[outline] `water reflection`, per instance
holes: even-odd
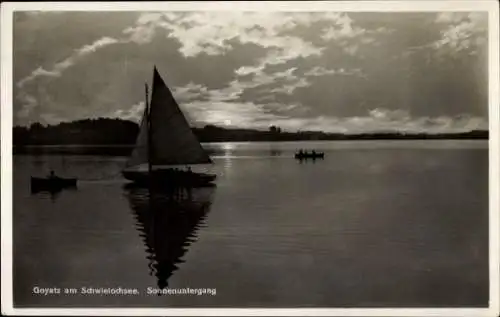
[[[146,188],[142,188],[131,186],[125,186],[125,192],[136,220],[136,226],[144,242],[149,262],[150,275],[156,275],[158,287],[162,289],[168,287],[168,280],[177,269],[179,264],[184,262],[182,258],[191,244],[197,240],[197,230],[205,224],[205,220],[210,209],[216,187],[195,188],[191,190],[190,194],[175,198],[164,191],[157,189],[150,191]]]
[[[40,198],[50,198],[51,201],[54,202],[60,197],[62,192],[66,190],[69,190],[74,191],[78,189],[75,187],[62,188],[58,187],[44,188],[35,187],[31,187],[31,195],[34,195],[39,197]]]
[[[236,147],[234,143],[223,143],[221,147],[221,149],[223,152],[223,156],[225,157],[229,157],[233,156],[233,151],[234,151]]]
[[[59,198],[62,191],[63,190],[40,191],[42,190],[32,190],[30,194],[35,195],[43,199],[50,199],[53,203]]]
[[[275,156],[281,156],[282,154],[282,150],[278,149],[276,149],[272,148],[271,150],[270,148],[270,156],[274,157]]]

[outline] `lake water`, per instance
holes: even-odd
[[[487,307],[488,300],[488,141],[365,141],[265,143],[225,143],[204,145],[213,152],[217,187],[193,191],[191,198],[175,201],[137,189],[124,188],[126,182],[119,174],[126,157],[68,156],[14,156],[13,214],[14,228],[14,307],[384,307]],[[60,175],[80,177],[78,188],[53,195],[46,193],[30,194],[29,176],[45,175],[51,167]],[[49,287],[138,288],[139,295],[50,294],[45,296],[33,293],[33,287]],[[215,295],[147,295],[147,288],[185,288],[217,290]],[[294,150],[310,148],[325,152],[325,160],[301,163],[293,159]]]

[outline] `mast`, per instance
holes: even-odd
[[[145,94],[146,98],[145,103],[146,110],[147,134],[147,146],[148,168],[148,172],[149,176],[151,176],[152,168],[152,155],[153,151],[152,147],[153,145],[152,140],[151,119],[150,113],[151,113],[149,104],[148,99],[149,101],[148,94],[148,86],[146,82],[145,84]]]

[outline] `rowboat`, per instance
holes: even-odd
[[[59,191],[66,188],[76,188],[77,184],[77,178],[63,178],[55,176],[45,178],[31,177],[31,191],[34,192],[45,191],[54,192]]]
[[[295,155],[295,159],[303,160],[304,159],[324,159],[324,154],[323,152],[317,153],[310,153],[306,152],[304,153],[296,153]]]

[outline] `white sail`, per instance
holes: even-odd
[[[152,165],[175,165],[204,164],[212,162],[210,158],[192,131],[187,121],[174,98],[171,92],[163,80],[155,67],[154,72],[152,92],[151,100],[149,110],[149,124],[145,113],[137,140],[137,144],[127,165],[131,166],[148,163],[148,125],[151,129],[150,133],[151,139],[150,161]]]

